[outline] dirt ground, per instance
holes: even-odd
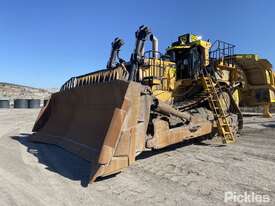
[[[139,157],[136,163],[118,175],[97,182],[84,187],[90,167],[88,162],[77,157],[53,145],[37,144],[28,141],[28,136],[39,110],[0,110],[0,205],[24,205],[28,206],[53,205],[57,206],[92,205],[252,205],[254,204],[224,203],[224,192],[231,191],[241,195],[243,192],[269,195],[271,202],[261,205],[275,205],[275,119],[264,119],[259,116],[251,116],[245,117],[245,126],[236,144],[222,146],[206,142],[189,144],[185,143],[174,146],[155,152],[146,152]]]

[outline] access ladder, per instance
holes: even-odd
[[[205,90],[208,93],[209,97],[209,102],[210,106],[214,113],[214,116],[216,120],[217,124],[218,132],[222,139],[223,143],[233,143],[236,141],[235,136],[232,131],[232,127],[231,122],[228,121],[228,117],[227,113],[223,107],[222,106],[221,100],[222,100],[219,96],[212,79],[210,76],[203,76],[202,79],[202,83]],[[225,98],[224,101],[226,101]]]

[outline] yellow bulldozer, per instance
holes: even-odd
[[[242,128],[242,115],[238,106],[240,89],[242,84],[240,76],[243,74],[235,64],[237,57],[234,53],[234,45],[221,41],[216,41],[213,45],[208,41],[202,40],[200,36],[191,34],[180,35],[177,40],[169,46],[164,54],[158,51],[158,39],[152,33],[148,27],[142,26],[135,33],[136,41],[134,50],[129,61],[125,61],[118,55],[124,40],[117,38],[113,41],[110,58],[105,69],[69,79],[61,88],[59,92],[53,94],[47,104],[41,111],[33,128],[32,141],[48,143],[57,145],[91,162],[92,166],[90,176],[91,183],[98,178],[119,172],[133,163],[138,155],[144,151],[158,149],[187,140],[196,139],[200,140],[217,136],[221,139],[222,143],[235,143],[238,131]],[[145,51],[145,42],[150,38],[152,46],[150,50]]]

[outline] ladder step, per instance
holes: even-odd
[[[219,124],[222,126],[230,126],[226,123],[221,123],[223,124]]]

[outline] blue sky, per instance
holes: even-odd
[[[134,46],[134,33],[139,26],[143,24],[149,26],[160,41],[160,49],[163,50],[181,34],[191,32],[202,35],[206,39],[213,41],[217,39],[223,40],[237,45],[237,53],[256,53],[263,57],[269,59],[275,66],[275,1],[271,0],[214,0],[210,1],[202,0],[191,1],[179,0],[132,0],[118,1],[64,0],[0,0],[0,81],[9,82],[44,88],[60,87],[69,77],[90,72],[99,69],[105,68],[110,51],[110,43],[116,37],[121,37],[125,40],[125,44],[120,54],[127,60]]]

